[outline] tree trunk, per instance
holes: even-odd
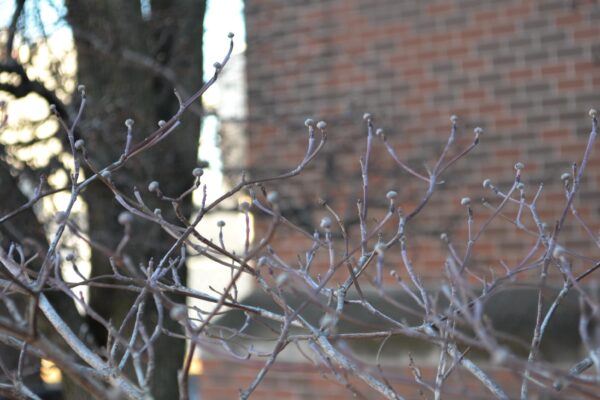
[[[152,8],[149,14],[141,15],[140,2],[115,0],[100,1],[67,1],[68,21],[73,26],[78,66],[78,83],[85,84],[88,102],[80,130],[91,158],[97,166],[104,166],[117,160],[124,150],[126,128],[123,122],[129,118],[134,119],[134,144],[156,129],[158,120],[168,120],[178,109],[178,103],[173,91],[173,83],[143,66],[122,58],[122,51],[135,52],[173,71],[179,84],[189,92],[195,91],[202,83],[202,26],[205,7],[204,1],[197,0],[148,2]],[[112,178],[118,188],[131,195],[134,186],[139,188],[151,207],[160,207],[167,219],[173,218],[170,204],[156,201],[154,195],[147,192],[146,187],[151,180],[159,181],[164,194],[176,196],[191,186],[193,181],[191,171],[196,166],[200,124],[200,118],[189,113],[182,120],[182,125],[167,139],[151,150],[131,160],[125,168],[113,174]],[[92,240],[114,249],[121,238],[124,228],[116,221],[123,210],[116,202],[111,192],[101,184],[92,184],[83,195],[89,209],[89,230]],[[152,382],[152,394],[157,399],[172,399],[177,397],[177,369],[181,367],[186,345],[183,341],[161,336],[154,348],[157,363]],[[160,259],[173,242],[159,227],[136,219],[133,224],[133,237],[125,251],[137,265],[147,265],[152,258]],[[121,291],[94,288],[90,294],[90,306],[117,327],[131,307],[134,298]],[[112,274],[107,257],[100,252],[92,251],[92,276]],[[146,306],[145,326],[148,333],[153,331],[157,312],[150,301]],[[100,325],[91,322],[93,333],[101,345],[106,339],[106,332]],[[188,199],[183,211],[187,216],[191,211],[191,203]],[[167,327],[176,331],[180,328],[168,320]],[[105,45],[110,54],[98,49],[98,43]]]

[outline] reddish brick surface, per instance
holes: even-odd
[[[598,21],[600,8],[594,1],[534,0],[445,0],[441,1],[353,0],[297,1],[259,0],[246,2],[248,86],[248,171],[254,178],[292,169],[303,155],[307,134],[302,122],[308,117],[328,121],[329,143],[304,174],[285,182],[267,184],[267,189],[280,191],[284,215],[311,232],[325,214],[317,199],[327,199],[349,226],[356,243],[356,201],[361,192],[359,157],[364,151],[366,133],[362,113],[371,111],[401,158],[423,174],[425,164],[431,167],[448,137],[450,114],[459,115],[459,134],[452,155],[471,143],[473,127],[481,126],[486,130],[480,144],[471,155],[455,164],[423,213],[409,226],[409,251],[417,271],[432,283],[442,272],[445,252],[438,235],[446,231],[460,254],[465,251],[466,213],[459,206],[460,197],[487,198],[495,205],[499,200],[480,185],[486,177],[503,190],[507,190],[514,176],[513,165],[519,160],[526,165],[523,175],[527,198],[531,199],[540,181],[545,184],[538,211],[551,227],[565,206],[560,175],[581,159],[590,125],[587,109],[600,106],[600,54]],[[502,272],[501,259],[510,266],[521,260],[536,238],[516,230],[511,223],[498,219],[475,246],[473,268],[485,276],[489,267]],[[397,189],[401,207],[408,212],[421,200],[426,187],[396,167],[379,141],[375,140],[370,201],[374,209],[386,207],[385,192]],[[600,167],[597,148],[576,203],[594,233],[599,230]],[[283,228],[272,248],[291,263],[311,245],[303,237]],[[584,254],[591,250],[584,230],[570,219],[558,242]],[[480,227],[491,212],[474,200],[475,227]],[[390,256],[386,266],[404,273],[397,257]],[[516,207],[509,206],[505,214],[515,217]],[[369,217],[381,217],[382,212],[374,210]],[[259,236],[263,225],[259,216],[257,227]],[[305,398],[331,398],[307,394]],[[531,217],[523,221],[532,227]]]
[[[350,390],[336,381],[331,372],[319,369],[311,365],[303,365],[295,363],[276,362],[262,382],[253,393],[250,398],[274,400],[343,400],[355,398]],[[198,379],[202,400],[231,400],[239,397],[241,391],[247,389],[262,366],[261,362],[227,363],[217,360],[205,360],[204,365],[204,372]],[[493,398],[472,376],[459,369],[444,382],[444,399],[466,399],[483,400]],[[407,400],[431,398],[432,393],[415,383],[413,372],[407,367],[385,368],[387,382]],[[512,398],[519,398],[518,388],[522,377],[512,370],[491,368],[488,371],[493,379],[507,389],[507,394]],[[361,394],[366,399],[378,399],[382,398],[378,393],[355,377],[347,374],[346,378],[354,390]],[[560,398],[579,399],[592,398],[567,388],[562,391]],[[424,381],[432,382],[435,378],[435,369],[419,367]],[[540,393],[533,391],[530,398],[535,399],[558,398],[549,393]]]
[[[455,153],[470,142],[475,125],[486,129],[479,147],[443,178],[446,182],[432,200],[433,205],[414,221],[412,247],[422,249],[427,255],[411,252],[414,259],[429,260],[417,266],[429,277],[439,276],[443,252],[437,236],[447,231],[464,250],[464,238],[453,233],[465,231],[465,218],[457,216],[457,205],[461,196],[496,198],[480,184],[488,176],[505,191],[513,176],[512,166],[519,160],[527,165],[523,177],[530,199],[540,181],[546,184],[540,210],[551,226],[565,204],[559,175],[581,158],[590,124],[586,110],[600,104],[600,94],[595,86],[600,79],[596,18],[600,15],[600,8],[592,2],[578,2],[575,7],[563,1],[515,1],[479,2],[464,0],[401,2],[390,0],[364,1],[337,0],[283,3],[276,0],[262,0],[247,3],[248,74],[250,174],[256,177],[293,168],[303,155],[306,136],[303,120],[308,117],[328,120],[329,144],[303,176],[267,187],[284,195],[284,214],[311,231],[325,213],[316,201],[321,197],[330,202],[350,225],[356,224],[355,203],[361,192],[358,158],[364,152],[366,131],[361,115],[371,111],[402,159],[424,174],[423,164],[432,165],[446,141],[451,113],[459,115],[460,130]],[[408,210],[420,200],[426,187],[396,168],[377,139],[372,174],[371,206],[385,206],[384,194],[390,189],[399,191],[401,208]],[[509,264],[521,258],[519,250],[508,254],[499,236],[515,230],[509,223],[498,221],[474,254],[479,266],[496,267],[499,253]],[[585,253],[582,229],[574,225],[561,242]],[[289,256],[302,252],[309,242],[283,240],[276,248]],[[585,199],[599,193],[596,184],[600,171],[591,167],[587,173]],[[597,206],[590,206],[582,217],[596,230],[600,227]],[[484,220],[489,211],[475,202],[476,221]]]

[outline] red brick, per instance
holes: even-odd
[[[462,98],[466,101],[478,101],[484,99],[486,96],[487,92],[484,88],[480,88],[478,89],[468,89],[463,91],[463,93]]]
[[[557,86],[558,90],[570,90],[583,89],[585,86],[585,81],[581,78],[573,78],[569,79],[563,79],[558,81]]]
[[[521,80],[528,80],[532,78],[534,74],[533,68],[531,67],[522,67],[524,68],[515,69],[508,72],[508,77],[512,80],[520,81]]]
[[[575,116],[573,108],[593,99],[593,89],[600,85],[600,69],[592,57],[600,30],[589,17],[593,4],[580,2],[577,7],[544,7],[536,1],[482,2],[460,9],[462,2],[437,0],[415,8],[410,1],[353,2],[344,0],[304,3],[255,0],[263,8],[248,15],[248,57],[249,117],[247,126],[249,171],[274,165],[283,170],[292,167],[304,150],[289,126],[301,126],[306,116],[317,115],[330,121],[329,142],[308,173],[295,178],[293,185],[282,182],[268,186],[298,199],[294,206],[316,227],[322,214],[313,201],[319,195],[327,195],[332,206],[348,221],[356,219],[355,200],[360,194],[360,176],[357,159],[364,150],[364,125],[360,118],[363,112],[372,112],[402,159],[421,172],[434,164],[447,139],[450,113],[459,115],[459,133],[451,154],[456,154],[472,140],[472,128],[480,124],[486,129],[481,143],[468,158],[456,162],[457,173],[445,172],[444,191],[433,195],[432,205],[418,217],[419,229],[428,232],[410,242],[410,255],[419,271],[432,283],[440,277],[445,254],[435,236],[448,228],[460,250],[465,242],[464,210],[458,206],[458,199],[469,194],[473,199],[482,195],[481,181],[487,177],[499,182],[512,182],[516,160],[526,163],[525,177],[528,182],[548,181],[539,207],[544,220],[554,221],[564,206],[564,195],[555,175],[558,168],[579,160],[587,138],[579,133],[587,121],[585,110]],[[522,239],[506,221],[497,220],[476,245],[478,259],[497,267],[499,258],[517,263],[531,244],[529,238]],[[400,204],[406,212],[415,208],[427,188],[391,163],[384,150],[374,154],[372,167],[379,166],[380,175],[371,177],[373,199],[393,186],[401,192]],[[284,229],[285,234],[272,244],[275,250],[293,264],[300,247],[308,242]],[[599,157],[592,158],[588,172],[586,196],[600,196]],[[327,387],[331,398],[348,395],[320,377],[318,373],[309,373],[301,385]],[[580,243],[590,238],[578,228],[569,240]],[[416,388],[405,385],[401,394],[415,399]],[[487,215],[485,209],[475,205],[477,224]],[[281,18],[283,10],[300,15],[299,19]],[[401,263],[393,264],[402,276],[407,275]],[[297,42],[289,47],[289,35],[297,35]],[[499,68],[493,60],[509,60]],[[335,165],[335,175],[331,175],[328,162]],[[514,215],[515,207],[509,207],[506,214]],[[343,180],[353,179],[350,185],[341,185]],[[464,15],[466,23],[453,20]],[[380,210],[370,213],[380,217]]]
[[[558,64],[554,65],[546,65],[541,67],[540,70],[542,77],[546,78],[549,77],[559,76],[563,76],[566,74],[567,68],[566,64]]]
[[[577,26],[583,22],[583,17],[581,14],[574,12],[569,12],[569,13],[562,15],[557,16],[555,20],[556,26],[559,28],[566,27],[570,27]]]
[[[600,29],[597,27],[583,27],[576,29],[573,31],[573,35],[572,35],[574,40],[595,39],[600,35]]]
[[[443,1],[427,6],[426,10],[427,14],[431,15],[432,16],[436,16],[436,17],[440,15],[446,14],[454,10],[455,6],[452,2],[446,1]]]
[[[503,14],[504,14],[509,17],[513,18],[524,17],[530,14],[532,10],[532,5],[525,2],[521,3],[523,4],[517,4],[513,6],[506,7],[504,10]]]

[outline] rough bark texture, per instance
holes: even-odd
[[[135,119],[134,143],[151,133],[161,119],[167,120],[177,110],[178,104],[173,92],[173,83],[144,67],[123,59],[122,51],[135,52],[173,71],[177,78],[177,83],[189,91],[199,88],[202,82],[202,26],[205,2],[200,0],[172,1],[153,1],[151,13],[143,17],[139,2],[125,2],[118,0],[109,0],[100,2],[67,1],[68,20],[73,28],[78,56],[78,83],[85,84],[89,103],[85,113],[81,132],[95,165],[103,166],[118,159],[123,150],[126,138],[124,121],[128,118]],[[192,184],[191,171],[196,165],[199,136],[199,117],[189,114],[182,121],[182,126],[169,138],[153,149],[132,160],[125,169],[113,174],[113,179],[121,190],[131,194],[134,185],[141,189],[150,206],[161,207],[166,218],[172,218],[169,204],[159,203],[145,189],[151,180],[159,181],[163,192],[168,195],[178,195]],[[117,223],[118,214],[124,210],[116,203],[111,192],[100,184],[89,186],[84,194],[89,210],[89,231],[93,240],[114,249],[122,236],[123,227]],[[156,371],[152,380],[152,393],[156,399],[177,398],[176,370],[180,368],[185,349],[183,341],[163,337],[155,344]],[[150,259],[161,257],[172,242],[158,227],[136,220],[133,225],[133,238],[125,250],[137,264],[147,265]],[[108,289],[93,289],[90,296],[90,306],[117,325],[131,307],[134,298]],[[111,270],[107,257],[100,252],[92,251],[93,276],[101,275]],[[144,322],[148,332],[152,331],[156,317],[154,306],[151,302],[146,305],[147,317]],[[91,321],[93,334],[101,344],[106,339],[106,332],[101,326]],[[97,41],[108,47],[110,55],[98,50]],[[192,210],[189,202],[184,209],[186,215]],[[167,323],[168,327],[178,330],[174,324]]]

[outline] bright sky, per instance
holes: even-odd
[[[245,50],[245,29],[242,0],[208,0],[204,24],[205,33],[204,36],[204,70],[206,75],[210,76],[213,70],[212,65],[215,61],[221,61],[228,43],[227,35],[230,31],[235,34],[235,54]]]

